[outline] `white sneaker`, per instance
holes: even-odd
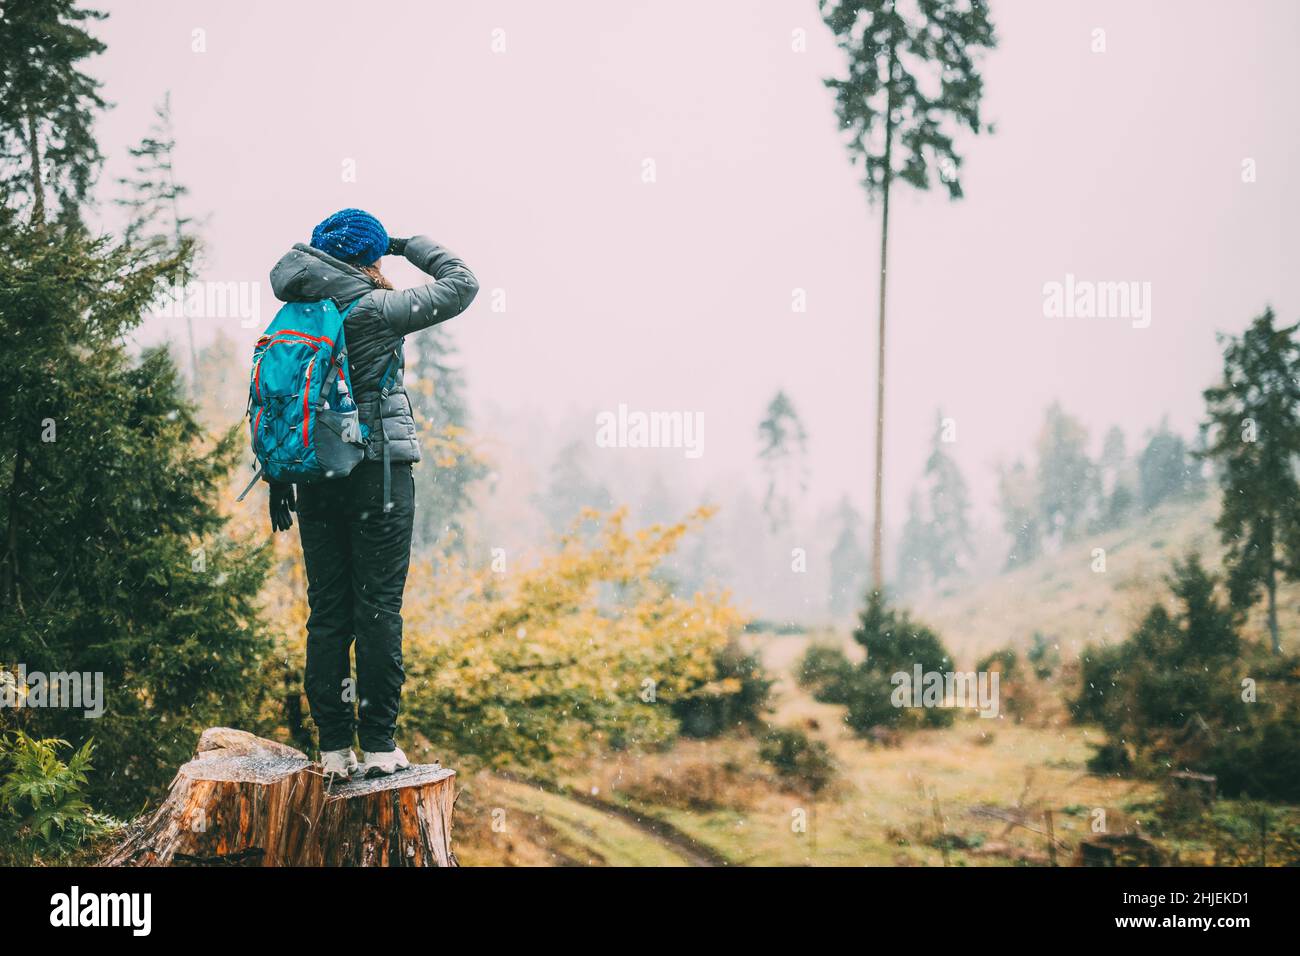
[[[346,782],[358,769],[358,763],[355,753],[350,749],[326,751],[321,752],[321,762],[325,779],[327,785],[337,782]]]
[[[410,766],[408,759],[400,748],[386,752],[363,752],[362,756],[361,773],[368,778],[389,775],[395,772],[406,769]]]

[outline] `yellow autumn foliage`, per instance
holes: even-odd
[[[408,742],[418,737],[428,741],[437,755],[461,769],[488,766],[537,770],[553,759],[613,747],[653,746],[671,740],[679,729],[670,712],[673,703],[694,695],[728,695],[740,690],[737,680],[717,678],[715,660],[743,623],[725,592],[676,595],[661,566],[685,536],[711,517],[712,509],[699,509],[679,523],[628,529],[626,511],[582,513],[553,549],[525,566],[522,559],[501,570],[467,567],[460,557],[442,554],[413,561],[403,609],[406,680],[403,692],[400,735]],[[276,535],[277,571],[264,591],[264,606],[277,634],[278,672],[269,679],[286,684],[274,716],[285,720],[284,703],[298,696],[305,650],[306,592],[298,542]]]
[[[404,728],[429,740],[439,752],[466,765],[537,767],[555,758],[610,746],[648,746],[670,740],[678,730],[669,710],[674,702],[695,694],[735,693],[734,682],[716,680],[715,659],[740,627],[740,618],[725,594],[676,595],[661,573],[662,564],[684,535],[711,516],[704,508],[680,523],[628,530],[625,509],[610,513],[584,512],[555,550],[525,569],[470,569],[443,555],[413,568],[404,616],[407,680],[403,695]],[[596,532],[586,535],[577,529],[595,524]]]

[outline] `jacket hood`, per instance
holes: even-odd
[[[373,281],[357,267],[329,255],[303,243],[298,243],[278,261],[271,271],[270,278],[272,289],[277,299],[283,302],[307,302],[331,298],[338,304],[349,302],[377,287]]]

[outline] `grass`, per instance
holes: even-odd
[[[474,796],[457,810],[456,854],[463,865],[544,865],[667,867],[688,865],[683,857],[660,840],[612,814],[523,783],[483,774],[471,781],[466,790]]]
[[[1024,826],[1008,826],[1006,817],[1022,815],[1027,826],[1042,829],[1044,808],[1053,808],[1062,861],[1066,863],[1095,810],[1104,810],[1110,829],[1118,829],[1128,818],[1127,806],[1154,797],[1148,785],[1092,776],[1082,770],[1087,754],[1085,733],[1001,726],[990,735],[967,723],[946,730],[919,732],[901,748],[875,749],[855,739],[840,739],[831,746],[844,775],[839,793],[816,799],[783,790],[774,782],[739,805],[703,807],[655,804],[613,788],[608,798],[666,821],[741,865],[943,865],[943,841],[948,842],[950,865],[999,865],[1046,856],[1046,836]],[[752,742],[732,738],[693,746],[692,760],[749,761]],[[648,764],[671,774],[675,753],[647,758]],[[1087,815],[1067,812],[1071,807],[1084,807]],[[979,816],[989,809],[1004,817]]]
[[[633,757],[623,755],[574,771],[567,780],[572,786],[599,791],[610,801],[666,821],[740,865],[801,865],[840,866],[943,865],[946,844],[949,865],[1004,865],[1048,860],[1043,810],[1052,808],[1061,861],[1066,864],[1097,811],[1104,812],[1107,828],[1115,833],[1131,824],[1130,807],[1156,798],[1151,785],[1091,775],[1085,769],[1090,731],[1071,726],[1035,728],[973,717],[946,729],[915,732],[898,748],[874,747],[853,736],[841,723],[842,709],[819,703],[793,684],[787,667],[778,679],[775,723],[801,725],[828,744],[841,771],[838,788],[817,798],[783,788],[783,782],[759,763],[754,740],[741,737],[682,742],[667,753]],[[773,664],[798,658],[796,645],[808,637],[785,637],[755,640]],[[1022,819],[1023,825],[1008,825],[1008,819]]]
[[[711,741],[680,741],[668,752],[641,755],[617,754],[568,769],[562,780],[569,788],[664,823],[737,865],[901,866],[914,865],[991,866],[1049,863],[1045,811],[1052,811],[1058,862],[1068,865],[1078,844],[1101,822],[1110,834],[1144,829],[1160,796],[1153,783],[1090,775],[1085,766],[1099,732],[1066,722],[1057,687],[1034,715],[1037,725],[963,715],[948,729],[912,732],[899,747],[878,747],[856,738],[842,725],[843,708],[816,702],[791,679],[795,664],[813,639],[806,635],[750,634],[745,639],[775,678],[773,724],[801,727],[827,744],[840,770],[836,787],[816,798],[791,788],[758,759],[756,740],[738,735]],[[948,585],[943,592],[910,596],[907,602],[918,619],[936,628],[964,669],[984,654],[1009,646],[1026,648],[1036,631],[1053,638],[1067,663],[1087,644],[1124,640],[1154,601],[1168,599],[1164,581],[1172,561],[1198,549],[1213,568],[1223,552],[1213,525],[1218,501],[1207,498],[1168,504],[1127,528],[1086,539],[1021,569]],[[523,784],[493,781],[482,799],[499,801],[522,826],[511,835],[493,834],[461,852],[467,862],[681,865],[683,856],[627,820]],[[1215,847],[1199,824],[1191,836],[1170,834],[1164,845],[1182,863],[1211,863]],[[1300,630],[1300,586],[1283,585],[1279,601],[1284,638]],[[845,629],[817,637],[840,644],[856,659],[861,653]],[[1263,639],[1262,611],[1255,609],[1247,623],[1247,636]],[[1094,547],[1106,551],[1106,571],[1092,570]],[[1295,808],[1276,808],[1294,823],[1299,816]]]

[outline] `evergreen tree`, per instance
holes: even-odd
[[[893,707],[890,697],[894,688],[889,679],[899,671],[913,677],[915,665],[920,665],[922,672],[946,672],[952,669],[952,660],[939,635],[927,626],[911,618],[907,611],[890,606],[879,592],[871,591],[852,638],[866,651],[866,659],[857,670],[850,701],[847,723],[860,733],[872,724],[896,724],[904,721],[910,713],[913,722],[934,726],[946,726],[952,723],[954,712],[946,708],[926,708],[919,713]]]
[[[1226,547],[1229,591],[1235,607],[1247,608],[1266,595],[1272,649],[1281,653],[1276,594],[1279,576],[1292,580],[1300,578],[1300,488],[1296,474],[1296,458],[1300,451],[1300,346],[1295,339],[1296,325],[1275,328],[1273,311],[1267,308],[1240,337],[1220,336],[1225,346],[1222,382],[1206,390],[1205,454],[1220,466],[1223,491],[1221,512],[1217,524]]]
[[[1127,463],[1126,437],[1120,426],[1111,426],[1104,439],[1102,451],[1097,463],[1096,502],[1094,528],[1100,532],[1121,526],[1127,518],[1134,501],[1134,496],[1125,479],[1124,470]]]
[[[100,84],[79,69],[82,60],[104,51],[105,46],[86,31],[85,22],[104,18],[104,13],[78,8],[76,0],[28,0],[7,4],[0,22],[0,154],[1,162],[0,185],[7,206],[23,205],[33,225],[45,224],[49,198],[60,202],[60,217],[70,222],[77,218],[77,207],[87,196],[102,157],[92,132],[95,113],[106,105],[99,95]]]
[[[605,485],[591,474],[586,445],[578,440],[564,446],[558,453],[551,467],[546,491],[538,498],[538,504],[554,531],[561,533],[567,531],[584,507],[605,511],[613,506],[613,498]],[[596,524],[584,522],[584,530],[592,530]]]
[[[469,508],[473,484],[487,474],[487,468],[467,444],[469,413],[464,394],[464,372],[453,361],[456,351],[449,332],[440,326],[423,332],[415,344],[413,360],[408,366],[407,388],[417,420],[421,423],[421,442],[428,460],[424,467],[416,469],[417,505],[414,536],[417,547],[427,549],[441,546],[462,552],[465,545],[462,518]]]
[[[1118,472],[1127,459],[1126,438],[1121,426],[1115,425],[1110,428],[1104,437],[1102,452],[1098,462],[1098,466],[1102,482],[1102,492],[1109,494],[1118,478]]]
[[[1072,705],[1077,719],[1099,721],[1117,739],[1131,741],[1141,751],[1168,747],[1170,733],[1182,731],[1194,717],[1221,729],[1234,725],[1243,718],[1245,709],[1237,692],[1234,663],[1239,655],[1238,618],[1231,608],[1222,606],[1215,595],[1216,578],[1206,571],[1195,554],[1175,564],[1168,582],[1177,608],[1172,615],[1163,602],[1154,603],[1128,642],[1086,651],[1081,660],[1081,692]]]
[[[0,146],[12,159],[15,143],[25,148],[3,191],[7,204],[0,219],[0,341],[5,341],[6,377],[0,392],[0,506],[5,527],[0,568],[0,670],[29,674],[31,691],[41,690],[33,675],[75,673],[103,688],[102,713],[88,720],[85,707],[49,706],[0,711],[0,721],[19,721],[33,738],[64,738],[79,747],[96,738],[96,771],[89,790],[108,810],[132,812],[192,753],[199,731],[212,724],[255,725],[262,693],[262,663],[270,645],[259,617],[258,595],[267,569],[264,548],[229,535],[217,503],[243,440],[240,427],[213,440],[198,423],[167,352],[153,349],[133,360],[123,343],[159,290],[188,267],[185,251],[158,257],[132,244],[88,237],[80,226],[79,205],[95,175],[100,154],[91,134],[94,110],[100,106],[96,84],[77,69],[79,61],[103,48],[79,26],[96,15],[59,0],[34,0],[7,8],[0,22]],[[52,225],[46,218],[46,192],[60,200],[61,214]]]
[[[848,76],[824,81],[835,94],[835,110],[851,156],[863,173],[862,183],[870,200],[880,199],[882,209],[878,325],[873,547],[873,587],[879,590],[883,580],[883,476],[887,260],[890,192],[895,178],[920,190],[929,189],[933,168],[953,200],[963,196],[958,174],[962,161],[954,146],[954,136],[962,127],[975,134],[993,129],[981,121],[979,109],[984,84],[975,66],[975,53],[995,47],[996,37],[985,0],[922,0],[902,5],[893,0],[818,0],[820,13],[847,57]]]
[[[760,445],[759,461],[767,482],[762,508],[773,532],[788,528],[792,516],[794,499],[802,496],[807,487],[807,434],[795,408],[783,391],[778,391],[768,405],[763,419],[758,427]]]
[[[925,475],[929,488],[929,545],[927,558],[933,579],[937,582],[958,572],[973,553],[969,520],[969,495],[966,483],[956,463],[946,449],[943,440],[943,420],[941,414],[933,439],[931,453],[925,466]]]
[[[915,664],[921,664],[924,671],[946,671],[951,669],[951,658],[938,635],[928,627],[912,619],[906,610],[895,608],[874,592],[869,597],[853,635],[854,639],[866,652],[865,667],[870,671],[887,676],[900,671],[910,672]]]
[[[197,237],[190,231],[194,221],[182,212],[181,201],[188,193],[188,188],[177,181],[174,166],[175,139],[172,120],[170,92],[155,109],[155,120],[149,132],[139,145],[128,149],[135,162],[135,174],[130,177],[120,177],[117,182],[127,190],[127,196],[116,201],[131,215],[123,236],[126,242],[163,254],[170,252],[188,257],[198,255]],[[187,307],[185,311],[191,395],[198,401],[205,393],[200,378],[192,315]],[[183,290],[188,280],[187,270],[182,270],[178,285]]]
[[[1098,486],[1096,473],[1087,453],[1087,431],[1079,421],[1066,413],[1057,402],[1049,407],[1037,445],[1038,460],[1037,483],[1039,515],[1046,535],[1064,541],[1072,539],[1082,528],[1082,523]]]
[[[1127,483],[1121,481],[1115,485],[1112,493],[1103,500],[1102,505],[1103,509],[1098,516],[1096,526],[1098,530],[1111,530],[1122,526],[1128,519],[1136,502],[1136,497]]]
[[[931,528],[924,515],[919,492],[914,489],[909,497],[908,515],[900,536],[897,562],[896,585],[900,593],[907,593],[920,586],[925,582],[932,552]]]
[[[1193,469],[1184,440],[1168,429],[1167,421],[1162,421],[1161,425],[1153,434],[1138,460],[1140,498],[1143,509],[1149,511],[1168,499],[1184,494],[1191,487]]]
[[[186,240],[195,241],[188,232],[193,220],[181,212],[181,201],[188,193],[188,188],[177,181],[174,165],[175,140],[170,97],[169,92],[155,108],[155,118],[149,132],[138,145],[127,150],[135,161],[135,174],[129,177],[119,177],[117,183],[126,189],[126,196],[115,201],[127,211],[130,217],[124,235],[125,240],[139,246],[179,251]]]
[[[999,477],[999,497],[1003,520],[1003,529],[1012,539],[1012,545],[1007,557],[1007,567],[1011,568],[1028,563],[1038,557],[1042,550],[1042,526],[1040,522],[1036,490],[1030,473],[1022,461],[1017,461],[1010,469],[1002,468]]]
[[[199,731],[213,724],[250,724],[258,710],[262,664],[269,646],[256,602],[267,567],[263,549],[228,535],[216,503],[245,439],[234,427],[213,444],[198,423],[166,351],[154,350],[132,363],[121,337],[137,325],[159,282],[179,268],[174,259],[142,264],[138,251],[32,226],[0,229],[0,338],[7,342],[5,387],[0,392],[0,469],[6,517],[0,620],[0,665],[42,673],[102,674],[105,710],[99,719],[85,719],[81,709],[51,707],[21,711],[30,734],[81,743],[95,737],[99,772],[92,779],[92,794],[110,809],[132,811],[191,754]]]
[[[846,495],[838,506],[836,518],[840,526],[840,531],[829,557],[830,571],[830,593],[829,608],[833,617],[840,618],[850,613],[866,585],[867,573],[867,556],[860,544],[860,532],[863,526],[862,518]]]

